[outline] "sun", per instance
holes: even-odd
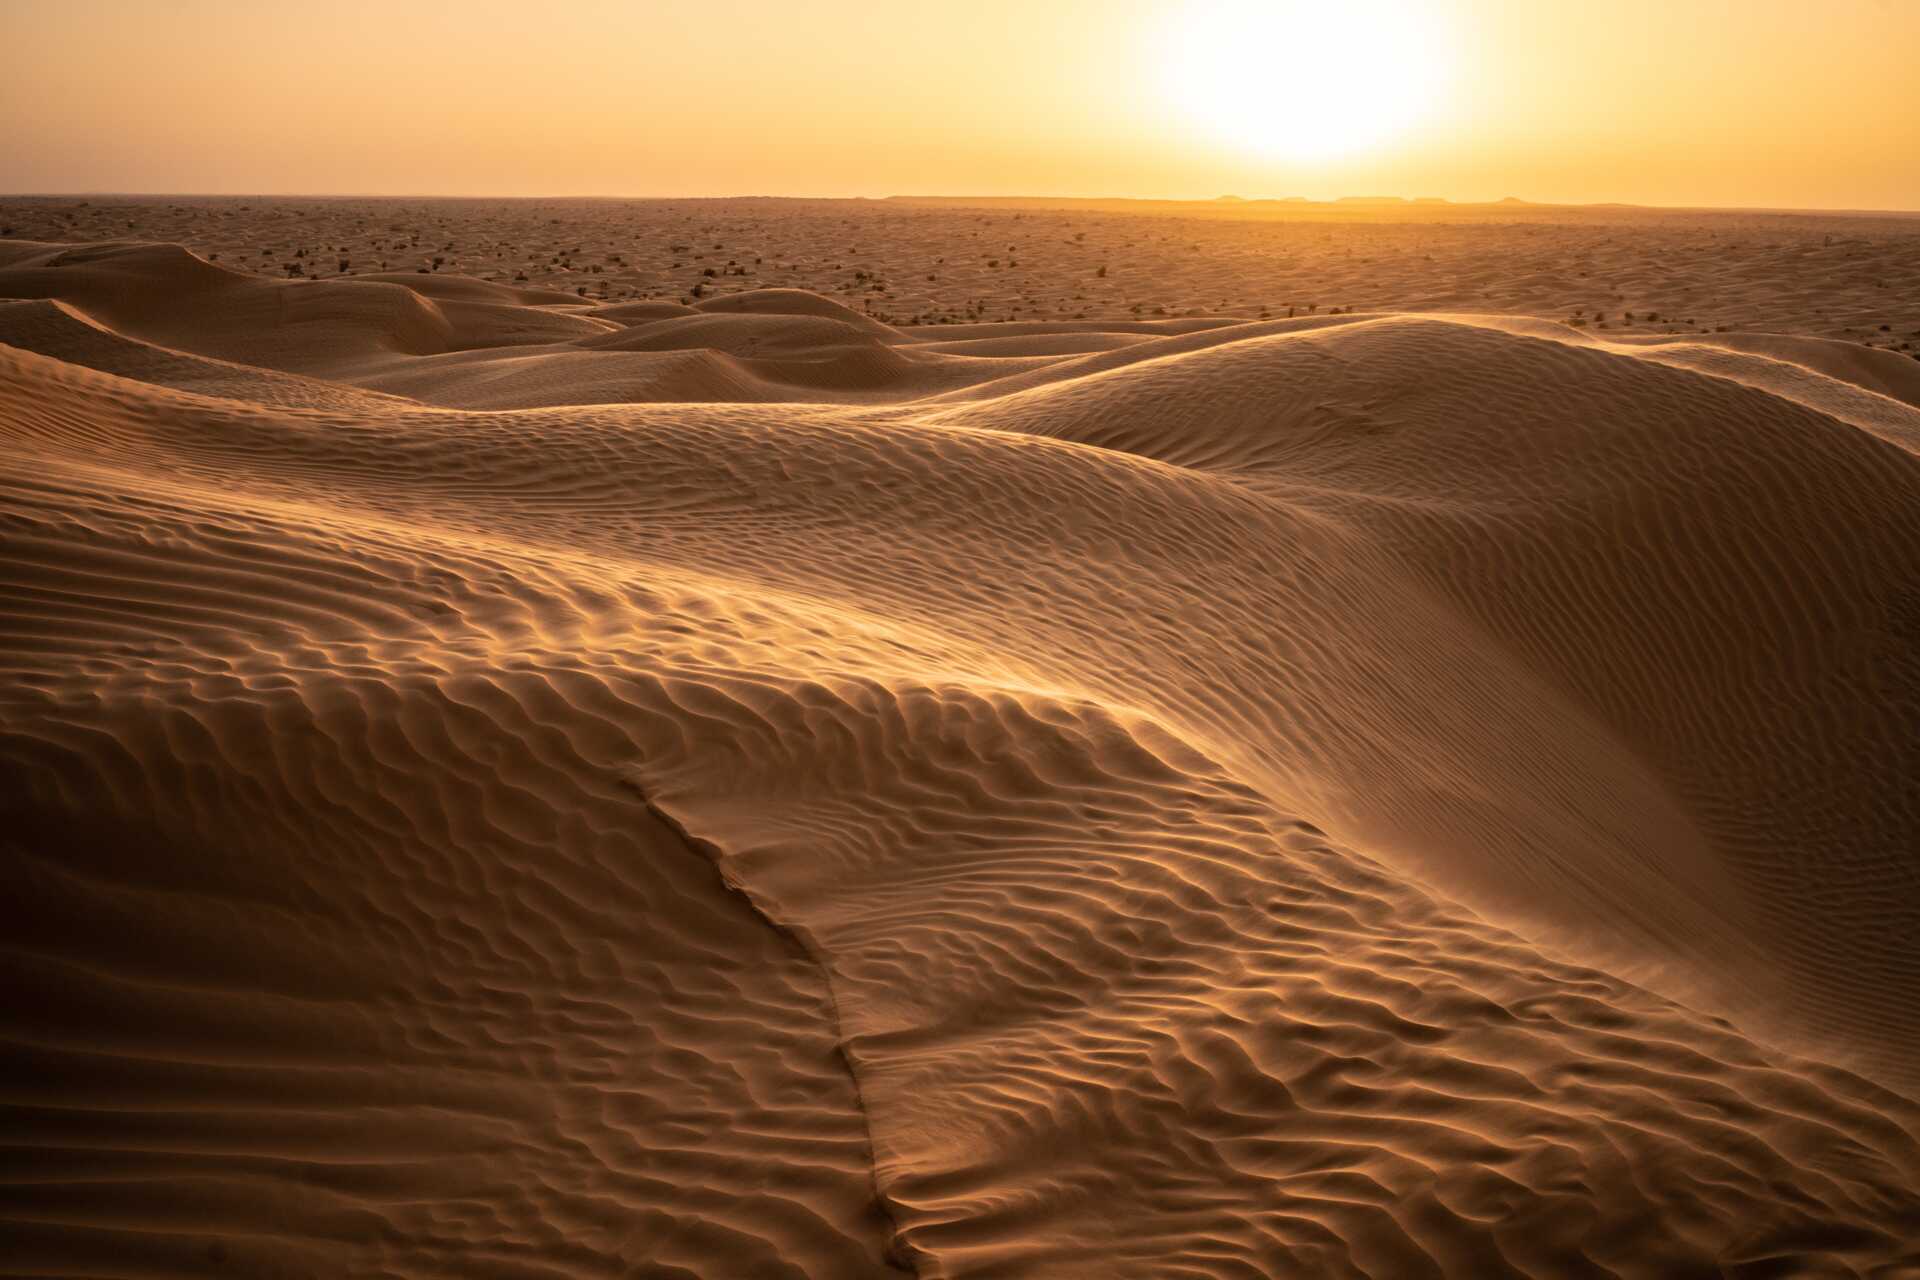
[[[1444,33],[1432,5],[1393,0],[1203,0],[1182,6],[1166,33],[1162,58],[1163,88],[1173,108],[1212,139],[1277,160],[1318,161],[1358,154],[1404,135],[1435,108],[1449,68]]]

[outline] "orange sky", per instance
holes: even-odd
[[[968,3],[694,2],[237,3],[232,0],[0,0],[0,191],[711,195],[1045,194],[1197,197],[1362,194],[1756,206],[1920,209],[1920,0],[1436,0],[1414,4],[1425,96],[1403,125],[1364,146],[1304,158],[1262,140],[1316,138],[1316,119],[1336,129],[1348,95],[1392,94],[1403,81],[1348,50],[1337,60],[1296,40],[1235,30],[1251,0],[972,0]],[[1169,52],[1197,30],[1203,45],[1239,53],[1220,75],[1168,85]],[[1230,78],[1239,127],[1209,125],[1188,99]],[[1391,24],[1395,0],[1373,0]]]

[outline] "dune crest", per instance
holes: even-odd
[[[8,975],[6,1121],[27,1160],[0,1212],[15,1267],[91,1274],[881,1276],[1902,1274],[1920,1265],[1919,895],[1920,411],[1893,364],[1784,340],[1619,342],[1542,320],[1390,313],[1003,326],[896,326],[797,289],[612,306],[450,277],[265,281],[161,244],[0,244],[1,812]]]

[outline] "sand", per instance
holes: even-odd
[[[1920,1271],[1920,793],[1920,362],[1843,338],[1864,319],[1916,328],[1913,297],[1866,281],[1915,264],[1898,219],[1858,221],[1860,281],[1801,261],[1845,219],[1550,211],[1319,220],[1095,209],[732,203],[700,213],[816,241],[844,223],[891,272],[976,218],[1200,241],[1193,271],[1166,270],[1146,314],[1088,301],[1089,319],[955,306],[934,293],[872,305],[803,277],[669,296],[406,270],[275,280],[145,224],[104,242],[84,223],[169,202],[10,202],[0,254],[0,863],[8,993],[0,1250],[7,1274],[117,1276],[1879,1276]],[[1500,306],[1450,294],[1189,316],[1267,233],[1369,246],[1480,244]],[[1675,243],[1771,237],[1771,280],[1734,245],[1645,286],[1649,300],[1735,280],[1686,332],[1575,325],[1528,264],[1605,235],[1622,261],[1686,263]],[[441,233],[376,202],[171,202],[240,241],[318,215]],[[447,206],[511,244],[533,206]],[[21,208],[74,211],[74,233],[23,239]]]
[[[550,200],[0,196],[0,237],[60,242],[138,239],[180,243],[226,268],[269,278],[456,274],[597,302],[676,301],[776,286],[804,289],[899,324],[1166,318],[1190,315],[1283,316],[1332,310],[1515,313],[1572,321],[1613,335],[1759,331],[1825,337],[1911,353],[1920,334],[1920,215],[1710,211],[1604,206],[1096,201]]]

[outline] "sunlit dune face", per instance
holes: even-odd
[[[1446,36],[1431,6],[1391,0],[1341,0],[1317,4],[1307,0],[1211,0],[1182,9],[1166,33],[1163,86],[1172,105],[1212,139],[1271,158],[1298,161],[1326,160],[1362,152],[1399,137],[1436,107],[1449,68]]]

